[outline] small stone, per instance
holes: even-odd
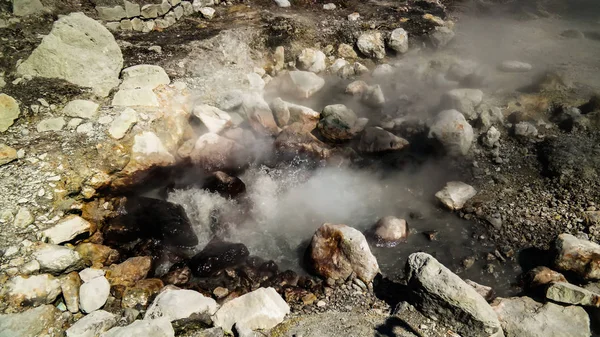
[[[33,223],[34,219],[34,218],[30,211],[25,207],[20,207],[14,219],[13,225],[17,228],[24,228]]]
[[[79,289],[81,285],[81,281],[79,276],[77,272],[72,272],[60,278],[61,284],[61,288],[63,296],[66,306],[71,313],[79,313]]]
[[[114,327],[101,335],[103,337],[136,337],[140,336],[153,337],[175,337],[175,332],[172,325],[167,319],[160,318],[153,320],[135,320],[132,324],[122,327]]]
[[[79,272],[79,276],[81,280],[85,283],[97,277],[100,277],[105,275],[105,271],[101,269],[91,268],[86,268]]]
[[[65,126],[66,122],[63,117],[58,117],[56,118],[50,118],[43,120],[38,123],[36,128],[38,132],[56,131],[60,131]]]
[[[145,279],[139,281],[132,287],[127,287],[123,293],[121,301],[121,308],[133,308],[141,310],[147,308],[151,301],[160,291],[164,286],[163,282],[159,279],[153,278]]]
[[[138,120],[136,111],[130,108],[128,108],[123,111],[120,114],[116,119],[114,119],[108,131],[111,137],[115,139],[120,139],[124,137],[131,128]]]
[[[392,216],[388,216],[380,219],[374,226],[374,234],[379,244],[387,246],[392,247],[396,245],[401,241],[405,240],[408,236],[408,228],[406,220],[397,218]]]
[[[72,118],[67,124],[67,129],[68,129],[72,130],[77,128],[83,121],[83,119],[79,118]]]
[[[106,273],[106,277],[110,282],[111,285],[118,285],[133,286],[138,281],[146,277],[150,269],[152,261],[150,257],[132,257],[120,264],[115,265],[111,265]]]
[[[95,8],[101,20],[108,21],[119,21],[124,18],[128,16],[125,10],[122,6],[106,7],[99,6]]]
[[[317,307],[324,307],[326,306],[326,302],[321,300],[320,299],[317,303]]]
[[[7,164],[17,159],[18,157],[17,152],[18,151],[13,148],[7,145],[0,143],[0,166]]]
[[[101,276],[102,277],[97,277],[81,285],[79,293],[80,299],[80,307],[83,313],[90,313],[101,308],[106,302],[110,293],[110,285],[108,281],[105,277]]]
[[[229,293],[229,290],[226,288],[222,287],[218,287],[213,290],[213,295],[218,299],[226,297]]]
[[[503,61],[499,66],[499,70],[503,71],[504,72],[527,72],[531,70],[533,68],[531,64],[526,63],[518,61]]]
[[[516,136],[528,138],[535,137],[539,134],[537,129],[532,123],[528,122],[520,122],[514,125],[514,133]]]
[[[385,56],[385,46],[381,32],[375,31],[370,31],[360,35],[357,42],[357,47],[365,56],[377,59],[383,59]]]
[[[339,57],[346,59],[356,59],[358,56],[353,47],[350,45],[343,43],[341,43],[338,47],[337,52]]]
[[[359,20],[360,16],[360,14],[356,12],[349,14],[347,18],[348,18],[349,21],[355,21]]]
[[[301,69],[316,73],[322,72],[327,68],[325,63],[326,57],[324,53],[319,50],[309,48],[305,48],[298,57],[298,65]]]
[[[119,87],[119,89],[154,89],[162,85],[168,85],[170,82],[170,78],[162,67],[154,65],[149,65],[143,64],[141,65],[132,66],[122,70],[121,74],[123,81]]]
[[[97,310],[85,316],[73,324],[66,332],[67,337],[89,337],[100,336],[104,332],[116,325],[118,317],[104,310]]]
[[[84,219],[76,215],[72,215],[63,219],[55,226],[43,231],[43,237],[50,243],[55,244],[59,244],[70,241],[76,238],[78,235],[86,233],[90,234],[93,230],[92,224]]]
[[[409,47],[408,44],[408,34],[405,30],[401,28],[397,28],[391,32],[388,42],[388,46],[392,49],[398,53],[406,53]]]
[[[477,191],[471,186],[462,182],[456,181],[452,181],[447,183],[445,187],[440,191],[435,194],[436,198],[450,210],[459,210],[463,207],[466,202],[477,194]]]
[[[453,30],[447,27],[443,26],[437,26],[434,30],[430,35],[430,39],[433,46],[438,49],[445,47],[450,41],[454,39],[455,34]]]
[[[290,0],[274,0],[278,7],[285,8],[292,6],[290,5],[292,4],[288,1]]]
[[[157,18],[158,16],[158,6],[157,6],[153,4],[146,4],[141,7],[141,15],[143,18],[150,19]]]
[[[96,118],[98,112],[99,104],[92,101],[84,100],[74,100],[67,103],[62,112],[65,116],[81,118],[82,119],[92,119]]]
[[[17,276],[10,279],[3,286],[1,293],[3,300],[10,305],[16,308],[24,306],[35,306],[52,303],[61,293],[60,282],[58,279],[48,274],[42,274],[28,277]]]
[[[482,143],[486,146],[490,148],[492,148],[498,144],[501,135],[499,131],[493,126],[486,132],[486,133],[482,138]]]
[[[145,321],[160,318],[165,318],[172,322],[179,319],[187,318],[194,314],[203,314],[214,315],[218,308],[216,301],[195,291],[171,288],[167,288],[157,296],[153,303],[148,309],[144,317]]]
[[[328,4],[324,4],[323,7],[324,10],[334,10],[336,9],[336,5],[333,3],[326,3]]]
[[[57,274],[74,270],[80,267],[82,262],[81,256],[75,251],[63,246],[48,244],[41,244],[38,249],[34,252],[33,257],[40,263],[41,271]]]
[[[309,98],[315,93],[322,89],[325,84],[325,80],[317,75],[311,72],[305,71],[291,71],[287,73],[286,83],[284,83],[284,88],[289,92],[297,95],[303,98]]]
[[[199,12],[201,13],[203,17],[209,20],[213,18],[214,17],[215,11],[213,8],[209,7],[202,7]]]

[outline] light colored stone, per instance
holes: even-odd
[[[448,208],[451,210],[461,210],[465,203],[477,194],[477,191],[471,186],[462,182],[456,181],[449,181],[446,185],[442,190],[438,191],[435,195],[438,200]]]
[[[84,123],[77,126],[76,131],[78,133],[90,135],[93,134],[94,129],[93,127],[93,123],[89,122],[88,123]]]
[[[16,100],[10,96],[0,93],[0,132],[5,132],[14,122],[14,120],[18,118],[20,114],[20,109],[18,104]]]
[[[70,215],[59,222],[54,226],[42,232],[43,236],[46,240],[48,242],[52,244],[59,244],[70,241],[77,237],[79,235],[85,233],[90,233],[94,230],[92,224],[77,215]]]
[[[322,72],[327,68],[325,63],[326,57],[322,51],[309,48],[305,48],[298,57],[298,64],[301,69],[316,73]]]
[[[185,12],[184,13],[184,8],[182,6],[178,6],[174,8],[173,11],[174,14],[176,19],[179,20],[184,16]]]
[[[119,87],[119,89],[139,89],[143,88],[154,89],[162,85],[168,85],[170,82],[170,78],[162,67],[154,65],[147,65],[137,65],[123,69],[121,74],[123,81]]]
[[[441,100],[441,107],[448,109],[455,109],[462,113],[468,120],[472,120],[478,117],[476,109],[481,103],[483,99],[483,91],[476,89],[462,89],[453,89],[444,94]]]
[[[274,135],[278,134],[279,130],[269,106],[260,94],[256,93],[254,94],[249,94],[244,96],[240,111],[244,113],[250,125],[255,131],[263,134]]]
[[[501,133],[493,126],[489,128],[489,129],[485,134],[482,139],[482,143],[486,146],[490,148],[492,148],[497,145],[500,139]]]
[[[195,12],[192,3],[189,1],[182,1],[181,6],[183,8],[185,16],[186,15],[190,15],[194,13]]]
[[[575,236],[568,234],[560,234],[555,242],[555,250],[557,253],[554,263],[557,269],[563,271],[573,272],[577,274],[585,280],[600,280],[600,245],[590,241],[576,238]]]
[[[80,307],[82,312],[86,313],[90,313],[101,308],[106,302],[110,293],[110,285],[108,281],[105,277],[101,276],[93,279],[81,285],[79,293],[80,299]]]
[[[127,19],[124,19],[120,21],[120,29],[123,31],[132,31],[133,29],[133,25],[131,20]]]
[[[131,18],[141,16],[141,9],[140,5],[126,0],[124,0],[124,5],[126,16],[126,17]]]
[[[311,72],[303,71],[290,71],[286,76],[283,84],[286,91],[292,94],[294,94],[302,98],[309,98],[315,93],[322,89],[325,83],[325,80],[317,75]]]
[[[261,91],[263,90],[265,86],[265,82],[261,77],[259,74],[253,72],[246,75],[247,80],[249,84],[251,90]]]
[[[169,3],[172,4],[170,5],[174,7],[178,5],[183,1],[179,0],[169,0]]]
[[[448,154],[453,155],[466,155],[471,148],[474,138],[473,129],[462,114],[456,110],[444,110],[436,116],[430,128],[429,137],[437,139],[445,149]]]
[[[0,315],[0,337],[46,337],[59,336],[62,331],[62,327],[65,322],[64,316],[57,308],[52,305],[44,305],[28,310],[21,313],[14,314]]]
[[[101,6],[96,7],[96,11],[98,12],[99,17],[101,20],[110,21],[119,21],[122,19],[127,17],[127,14],[125,9],[121,6],[116,5],[118,6],[109,7],[105,7]]]
[[[532,65],[527,63],[518,61],[511,60],[509,61],[504,61],[499,65],[499,69],[504,72],[527,72],[533,69]]]
[[[409,142],[405,139],[397,136],[379,127],[366,127],[362,134],[358,148],[362,153],[375,153],[392,151],[401,150],[408,146]]]
[[[340,141],[349,140],[353,138],[364,129],[364,125],[358,122],[359,120],[353,110],[348,108],[342,104],[335,104],[333,105],[329,105],[324,108],[322,112],[317,126],[322,136],[331,141]]]
[[[546,291],[546,298],[556,302],[561,303],[585,306],[594,307],[600,307],[600,295],[588,290],[566,282],[555,282],[550,285]]]
[[[434,30],[430,35],[430,41],[434,47],[439,49],[444,47],[454,39],[455,34],[453,30],[447,27],[443,26],[437,26]]]
[[[40,264],[41,271],[57,274],[70,271],[79,267],[82,263],[81,256],[75,251],[63,246],[48,244],[41,244],[33,254],[33,256]]]
[[[385,103],[385,98],[382,90],[380,85],[375,85],[371,86],[368,86],[361,96],[361,101],[365,104],[369,106],[377,108],[382,107]]]
[[[457,332],[464,336],[490,336],[499,337],[504,336],[500,323],[495,313],[482,296],[460,278],[430,255],[425,253],[413,253],[408,257],[407,268],[408,278],[407,282],[410,289],[417,294],[414,305],[427,316],[436,317],[439,321],[449,324],[455,328]]]
[[[108,22],[104,24],[109,31],[115,32],[120,30],[120,22]]]
[[[261,288],[226,302],[216,313],[213,317],[215,326],[223,328],[224,332],[232,333],[232,329],[234,325],[241,325],[252,330],[261,329],[267,330],[272,328],[283,321],[284,317],[290,312],[289,306],[273,288]]]
[[[145,25],[144,21],[137,17],[132,19],[131,20],[132,28],[135,32],[136,31],[140,32],[144,30]]]
[[[74,117],[85,119],[93,119],[97,117],[98,112],[99,104],[92,101],[84,100],[72,100],[64,107],[62,112],[65,116]]]
[[[349,14],[347,17],[349,21],[355,21],[359,20],[360,16],[360,14],[356,12]]]
[[[368,57],[378,59],[383,59],[385,56],[385,46],[383,38],[381,32],[377,31],[370,31],[364,33],[360,35],[357,41],[357,46],[361,53]]]
[[[154,4],[146,4],[141,7],[141,16],[144,18],[149,19],[153,19],[158,17],[158,6]]]
[[[203,17],[210,20],[211,19],[214,17],[215,11],[213,8],[209,7],[202,7],[204,8],[200,8],[199,12],[201,13]]]
[[[117,322],[117,317],[111,313],[103,310],[97,310],[85,316],[73,324],[66,332],[67,337],[95,337],[100,335],[114,326]]]
[[[46,274],[40,274],[26,277],[18,276],[9,279],[4,285],[0,294],[5,302],[15,307],[26,306],[37,306],[52,303],[61,293],[60,281],[52,275]]]
[[[12,0],[12,6],[13,14],[17,16],[26,16],[36,14],[40,14],[45,12],[44,6],[40,0]]]
[[[151,337],[174,337],[175,333],[171,323],[166,319],[156,319],[154,320],[137,320],[125,327],[115,327],[104,333],[99,337],[132,337],[136,336]]]
[[[175,164],[175,159],[171,153],[166,148],[158,136],[152,132],[147,131],[134,136],[134,144],[132,148],[132,153],[130,162],[126,168],[133,170],[148,168],[155,166],[165,166]]]
[[[290,4],[289,0],[274,0],[278,7],[286,8],[291,6],[291,2]]]
[[[135,283],[145,278],[150,270],[152,262],[151,258],[147,256],[139,256],[130,258],[119,264],[111,265],[106,274],[106,277],[112,286],[118,285],[122,285],[130,287],[135,285]]]
[[[401,241],[406,239],[409,233],[407,224],[406,220],[397,218],[393,216],[382,217],[375,225],[374,228],[374,235],[378,242],[383,245],[392,247],[396,245]]]
[[[77,272],[75,271],[63,276],[60,280],[61,284],[61,288],[64,301],[67,308],[71,313],[79,313],[79,289],[81,284],[81,280]]]
[[[201,8],[213,6],[215,3],[215,1],[213,0],[194,0],[192,4],[195,12],[199,12]]]
[[[86,268],[79,272],[79,275],[81,279],[84,283],[88,282],[93,279],[97,277],[100,277],[105,275],[105,271],[102,269],[90,268]]]
[[[514,133],[516,136],[529,138],[527,137],[534,137],[538,135],[538,131],[537,129],[532,123],[523,121],[514,125]]]
[[[18,151],[13,148],[7,145],[0,143],[0,166],[4,165],[13,161],[17,159],[18,157],[17,152]]]
[[[174,321],[180,319],[187,318],[195,314],[203,314],[214,315],[218,308],[216,301],[197,292],[192,290],[172,289],[166,289],[158,295],[145,314],[144,319],[150,319],[165,318],[170,321]]]
[[[65,126],[66,122],[63,117],[58,117],[54,118],[51,118],[45,119],[41,121],[37,124],[36,128],[38,132],[56,131],[60,131]]]
[[[14,219],[13,225],[17,228],[24,228],[33,223],[34,219],[34,218],[30,211],[25,207],[20,207]]]
[[[401,28],[397,28],[391,32],[388,42],[388,46],[395,51],[402,54],[407,52],[409,47],[408,44],[408,34],[405,30]]]
[[[95,94],[106,97],[111,89],[117,86],[119,82],[118,76],[123,64],[123,59],[120,49],[111,33],[98,22],[80,13],[72,13],[57,20],[54,24],[50,33],[44,37],[41,43],[25,61],[18,66],[17,73],[22,76],[27,76],[53,78],[59,78],[83,87],[91,87]]]
[[[160,106],[158,99],[155,93],[151,89],[147,88],[141,88],[139,89],[120,89],[115,95],[111,103],[114,106],[126,106],[130,107],[137,106],[151,106],[156,107]]]
[[[134,124],[138,122],[137,116],[137,112],[130,108],[123,110],[118,117],[114,119],[108,131],[111,137],[115,139],[120,139],[124,137]]]
[[[200,119],[210,132],[215,133],[219,133],[228,127],[232,126],[231,119],[230,115],[226,112],[214,107],[205,104],[201,104],[193,107],[193,114]]]

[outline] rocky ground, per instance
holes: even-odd
[[[556,1],[471,1],[341,2],[291,1],[222,2],[209,0],[115,1],[12,0],[0,2],[0,249],[2,256],[0,267],[0,336],[305,336],[349,335],[354,336],[586,336],[596,334],[599,304],[600,208],[598,145],[600,106],[599,92],[600,12],[586,0],[566,5]],[[402,190],[439,211],[471,221],[473,238],[492,249],[466,257],[460,267],[443,265],[427,253],[411,253],[400,277],[383,275],[372,247],[408,246],[416,233],[435,240],[436,232],[415,233],[409,222],[433,216],[404,204],[407,220],[381,213],[374,227],[363,232],[344,224],[321,224],[297,259],[307,273],[283,270],[275,262],[256,255],[242,242],[226,242],[236,227],[259,222],[264,207],[249,184],[240,179],[250,166],[274,170],[299,166],[306,181],[317,168],[329,167],[370,173],[375,177],[418,171]],[[520,265],[521,297],[497,298],[491,288],[457,277],[458,269],[479,268],[476,259]],[[169,193],[179,189],[208,191],[227,208],[179,202]],[[482,272],[494,274],[488,262]]]

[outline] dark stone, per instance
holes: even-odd
[[[209,314],[205,313],[201,314],[194,313],[190,317],[176,320],[171,323],[176,335],[182,335],[186,333],[186,332],[202,330],[206,329],[212,326],[212,320]]]
[[[240,243],[231,243],[217,240],[213,240],[199,253],[190,260],[189,265],[194,275],[201,277],[205,277],[213,275],[220,271],[230,267],[234,267],[243,263],[249,255],[249,251],[245,245]]]
[[[237,177],[230,176],[222,171],[218,171],[211,173],[204,183],[203,188],[215,193],[218,193],[223,196],[229,198],[234,198],[246,191],[246,187],[242,180]]]
[[[582,114],[587,114],[596,111],[600,111],[600,94],[595,94],[597,95],[592,96],[589,101],[579,107],[580,110]]]
[[[186,266],[170,270],[167,274],[162,277],[162,279],[166,284],[170,284],[174,285],[179,286],[186,284],[190,279],[191,275],[191,271],[189,267]]]

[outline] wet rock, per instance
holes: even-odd
[[[532,123],[528,122],[520,122],[514,125],[514,134],[517,136],[527,138],[534,137],[538,135],[538,131],[537,129]]]
[[[138,281],[146,277],[152,265],[152,259],[147,256],[143,256],[139,257],[130,258],[120,264],[112,265],[109,268],[106,273],[106,277],[112,286],[118,285],[133,286]]]
[[[35,252],[33,253],[33,257],[38,261],[42,272],[49,272],[55,274],[76,270],[81,268],[83,264],[82,258],[76,251],[63,246],[47,244],[40,244]]]
[[[431,256],[425,253],[414,253],[409,256],[407,264],[408,278],[408,286],[414,293],[414,304],[422,312],[429,317],[436,316],[440,321],[454,326],[461,335],[470,336],[503,336],[502,329],[495,313],[485,300],[470,286]]]
[[[558,282],[567,282],[566,278],[560,273],[552,270],[546,267],[541,266],[535,268],[531,270],[525,275],[524,279],[526,283],[529,288],[535,288],[547,285],[551,283]]]
[[[320,113],[313,110],[313,109],[300,105],[283,101],[279,97],[273,101],[273,103],[274,113],[281,125],[296,123],[306,124],[308,128],[315,129],[314,128],[319,120]],[[281,124],[281,122],[287,121],[285,124]]]
[[[145,320],[153,320],[159,318],[163,318],[171,321],[187,318],[193,315],[201,315],[205,314],[212,315],[217,311],[218,307],[217,303],[211,298],[203,295],[195,291],[172,288],[167,288],[157,296],[153,303],[148,309],[144,317]]]
[[[231,333],[234,325],[242,325],[252,330],[261,329],[270,329],[282,322],[284,318],[290,311],[289,306],[273,288],[259,288],[259,289],[241,296],[225,303],[216,313],[213,318],[215,326],[223,328],[224,331]]]
[[[531,70],[532,70],[532,65],[524,62],[510,60],[508,61],[503,61],[498,67],[498,69],[504,72],[527,72]]]
[[[325,83],[325,80],[317,75],[311,72],[303,71],[291,71],[286,74],[284,78],[284,82],[282,88],[289,93],[293,94],[302,98],[309,98],[314,94],[322,89]]]
[[[14,122],[14,120],[18,118],[20,114],[20,109],[18,104],[16,100],[10,96],[4,94],[0,94],[0,132],[5,132]]]
[[[585,280],[596,280],[600,279],[600,245],[590,241],[579,239],[572,235],[568,234],[560,234],[555,242],[555,249],[557,253],[554,263],[557,269],[563,271],[567,271],[576,273]]]
[[[56,118],[48,118],[41,121],[37,124],[36,129],[39,132],[58,131],[62,130],[66,123],[66,122],[63,117],[58,117]]]
[[[171,324],[167,319],[159,318],[160,319],[148,320],[137,320],[125,327],[114,327],[102,335],[102,337],[130,337],[134,336],[157,337],[174,337],[175,333]]]
[[[493,300],[495,297],[495,293],[491,287],[482,285],[470,280],[466,279],[465,283],[474,288],[478,294],[482,296],[485,300],[489,302]]]
[[[367,153],[375,153],[391,151],[401,150],[408,146],[409,142],[405,139],[397,136],[389,132],[378,127],[368,127],[363,132],[358,147],[359,151]]]
[[[81,285],[79,292],[80,302],[80,307],[82,312],[86,313],[90,313],[101,308],[106,302],[110,293],[110,285],[108,281],[105,277],[101,276],[93,279]]]
[[[21,337],[44,336],[58,336],[57,332],[62,332],[62,327],[65,322],[61,312],[57,308],[52,305],[44,305],[16,314],[12,314],[0,315],[0,335],[3,337]]]
[[[17,159],[18,157],[17,152],[18,151],[13,148],[4,144],[0,143],[0,166],[4,165],[13,161]]]
[[[326,223],[320,227],[313,236],[309,249],[309,258],[310,265],[316,273],[325,278],[331,278],[335,280],[345,280],[353,273],[364,282],[369,284],[380,270],[376,259],[371,252],[368,244],[364,235],[354,228],[341,224],[330,224]]]
[[[191,160],[195,165],[199,165],[207,170],[220,170],[237,168],[248,161],[243,159],[248,157],[242,153],[243,148],[240,144],[233,140],[218,135],[213,133],[207,133],[198,138],[190,155]]]
[[[324,53],[319,50],[308,48],[304,48],[297,59],[299,68],[303,70],[309,71],[315,73],[323,72],[326,68],[326,62],[325,64],[326,57]]]
[[[72,272],[60,278],[61,285],[61,289],[65,304],[67,308],[71,313],[75,313],[79,312],[79,289],[81,285],[81,281],[79,276],[77,272]]]
[[[59,222],[55,226],[43,231],[43,237],[50,243],[55,244],[59,244],[73,240],[78,236],[84,233],[88,235],[94,231],[94,227],[91,223],[76,215],[70,215]]]
[[[551,284],[546,291],[546,298],[547,298],[556,302],[561,303],[594,307],[600,307],[600,295],[596,293],[566,282],[557,282]]]
[[[491,304],[495,312],[507,337],[582,337],[591,335],[590,326],[590,321],[588,315],[583,308],[573,306],[565,307],[552,303],[539,303],[528,297],[515,297],[511,298],[499,298]]]
[[[409,47],[408,44],[408,34],[405,30],[401,28],[397,28],[391,32],[388,42],[388,47],[397,52],[398,53],[406,53]]]
[[[430,39],[431,43],[434,47],[439,49],[444,47],[454,39],[455,34],[453,30],[444,26],[440,26],[435,28],[433,32],[430,35]]]
[[[213,240],[199,253],[190,260],[189,265],[194,275],[204,277],[213,275],[227,268],[236,266],[244,262],[249,255],[249,252],[246,246],[240,243],[232,243]]]
[[[228,113],[217,108],[205,104],[201,104],[194,107],[193,114],[200,119],[210,132],[219,134],[223,130],[231,126],[232,126],[231,117]]]
[[[75,118],[88,119],[96,119],[98,112],[99,104],[92,101],[84,100],[73,100],[66,104],[62,111],[63,115]]]
[[[294,156],[300,153],[303,154],[307,154],[316,159],[325,159],[331,157],[331,151],[327,145],[318,139],[311,133],[312,127],[299,123],[294,123],[285,127],[275,140],[275,146],[277,150],[283,153],[288,153]]]
[[[406,220],[397,218],[392,216],[388,216],[382,218],[378,220],[373,229],[374,236],[378,243],[378,246],[382,246],[393,247],[407,238],[409,233],[408,230],[408,226]]]
[[[338,47],[337,52],[339,57],[346,59],[355,59],[359,57],[352,46],[344,43],[341,43]]]
[[[489,129],[481,139],[483,144],[488,147],[492,148],[498,144],[501,135],[499,131],[493,126],[489,128]]]
[[[444,110],[436,116],[433,123],[430,127],[429,137],[434,138],[441,143],[448,154],[453,155],[466,155],[471,147],[474,137],[472,128],[463,115],[458,110]]]
[[[127,287],[122,295],[121,304],[121,308],[133,308],[139,310],[144,310],[164,286],[163,282],[159,279],[144,279],[139,281],[132,287]]]
[[[27,277],[19,276],[11,278],[5,283],[0,294],[0,298],[11,307],[16,308],[35,306],[52,303],[61,293],[61,288],[60,281],[52,275],[46,274],[41,274]]]
[[[162,278],[165,284],[169,284],[177,286],[181,286],[186,284],[190,279],[192,274],[190,268],[186,267],[181,267],[170,271]]]
[[[471,186],[462,182],[456,181],[451,181],[446,184],[446,186],[435,194],[436,198],[446,207],[451,210],[461,210],[465,203],[477,194],[477,191]]]
[[[234,198],[246,191],[246,187],[242,180],[237,177],[230,176],[224,172],[218,171],[210,174],[206,179],[204,183],[202,188],[210,191],[214,193],[218,193],[223,196],[229,198]]]
[[[278,134],[279,130],[269,106],[263,98],[258,94],[253,94],[245,96],[241,106],[241,110],[246,116],[252,128],[256,131],[263,134],[274,135]]]
[[[72,13],[57,20],[54,24],[51,32],[43,38],[42,42],[33,52],[17,69],[17,73],[22,76],[28,76],[63,79],[83,87],[91,87],[95,93],[103,97],[107,96],[110,90],[119,84],[119,73],[123,64],[123,59],[120,49],[111,33],[98,22],[80,13]]]
[[[116,325],[117,321],[117,317],[109,312],[102,310],[97,310],[85,316],[73,324],[66,332],[67,337],[92,337],[101,335],[104,332]]]
[[[131,108],[127,108],[120,113],[118,117],[114,119],[110,126],[108,130],[110,136],[115,139],[120,139],[124,137],[134,124],[138,122],[137,112]]]
[[[359,120],[354,112],[343,104],[327,105],[321,113],[321,118],[317,125],[317,127],[325,139],[332,141],[342,141],[349,140],[353,138],[364,129],[366,122],[365,120]]]
[[[118,260],[119,256],[118,251],[107,246],[91,243],[83,243],[78,245],[75,249],[79,254],[86,264],[92,266],[108,266],[114,263]]]
[[[441,103],[442,108],[453,109],[457,110],[463,114],[467,119],[472,120],[478,117],[477,116],[476,108],[480,105],[483,99],[483,91],[476,89],[454,89],[449,91],[442,96]]]
[[[364,33],[360,35],[357,41],[357,47],[360,51],[364,55],[371,58],[382,59],[385,57],[385,46],[383,38],[381,32],[375,31],[370,31]]]

